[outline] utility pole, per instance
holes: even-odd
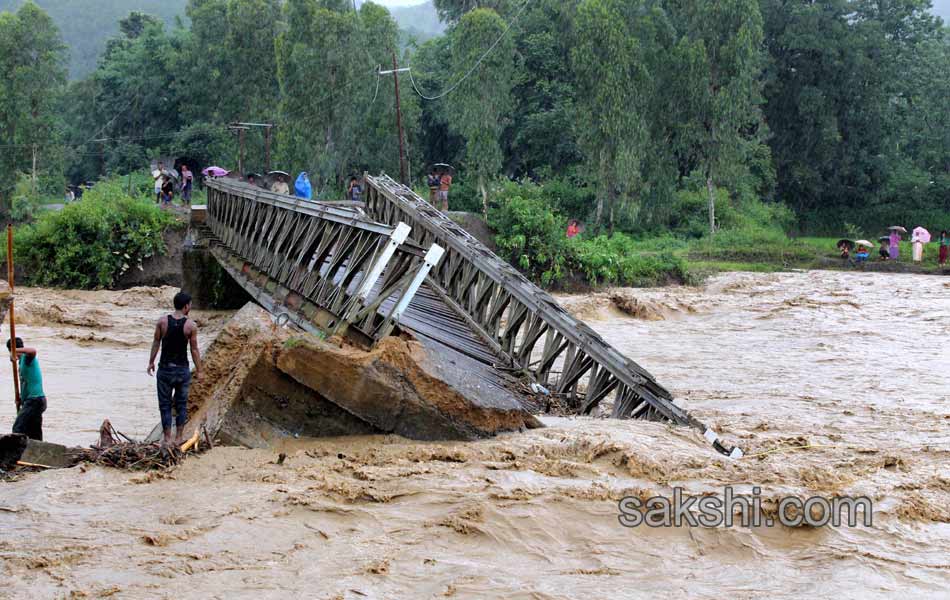
[[[239,173],[242,178],[244,177],[244,168],[245,146],[245,134],[248,128],[241,128],[237,131],[239,131],[239,164],[238,162],[239,169]]]
[[[250,127],[246,125],[238,123],[238,124],[229,125],[229,130],[238,132],[239,144],[239,150],[238,171],[240,178],[244,177],[245,141],[245,133]]]
[[[275,125],[271,123],[257,123],[240,122],[234,123],[229,126],[232,130],[238,130],[241,141],[242,155],[241,163],[243,166],[244,146],[244,131],[254,128],[260,128],[264,129],[265,147],[265,175],[271,171],[271,130]],[[239,167],[239,171],[243,174],[243,168]]]
[[[396,118],[399,151],[400,171],[400,181],[403,185],[407,185],[407,176],[406,161],[403,140],[403,132],[401,118],[400,98],[398,78],[398,73],[403,72],[408,72],[409,68],[398,69],[395,51],[392,54],[393,69],[390,71],[380,71],[378,75],[386,75],[391,74],[394,76],[395,96]]]
[[[266,174],[270,173],[271,169],[271,132],[272,126],[265,127],[265,168]]]

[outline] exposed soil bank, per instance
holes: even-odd
[[[117,282],[116,289],[125,289],[134,287],[147,286],[159,287],[164,286],[182,287],[182,259],[185,246],[185,241],[188,235],[188,229],[184,226],[177,228],[169,228],[163,235],[167,250],[165,255],[156,256],[143,260],[142,269],[130,269]]]

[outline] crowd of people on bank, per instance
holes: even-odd
[[[271,171],[264,175],[251,172],[245,174],[212,165],[202,170],[200,174],[204,180],[223,178],[240,180],[278,194],[288,195],[307,200],[317,200],[307,172],[303,171],[294,179],[285,171]],[[150,172],[153,182],[153,195],[155,202],[163,208],[171,206],[177,195],[184,206],[190,206],[194,185],[198,180],[188,165],[182,162],[177,169],[167,167],[163,160],[153,164]],[[448,200],[453,178],[449,167],[444,169],[433,169],[427,177],[427,183],[430,189],[430,202],[444,212],[449,210]],[[354,175],[348,178],[345,188],[345,201],[362,202],[365,191],[362,179]],[[64,202],[67,204],[81,199],[84,192],[95,184],[88,182],[77,185],[69,185],[64,190]]]
[[[170,206],[176,194],[180,194],[183,205],[190,206],[194,181],[194,176],[187,164],[180,164],[180,171],[165,168],[164,162],[159,162],[157,167],[151,174],[154,181],[154,192],[157,203],[164,208]]]
[[[898,226],[893,226],[888,229],[889,233],[878,238],[878,261],[895,261],[900,259],[900,244],[902,240],[902,235],[907,233],[906,227]],[[845,261],[858,264],[865,263],[870,260],[870,254],[874,244],[867,240],[856,240],[842,239],[837,242],[837,247]],[[922,226],[918,226],[911,233],[912,259],[913,263],[922,263],[925,245],[934,241],[930,232]],[[940,266],[946,265],[950,252],[950,235],[947,230],[942,230],[937,238],[938,250],[937,261]]]

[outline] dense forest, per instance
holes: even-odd
[[[186,156],[198,164],[236,165],[237,141],[225,125],[237,121],[276,123],[273,166],[290,172],[308,171],[321,195],[335,194],[348,175],[364,171],[399,173],[393,76],[378,73],[396,61],[412,70],[400,76],[402,115],[412,181],[419,187],[428,164],[446,162],[459,166],[453,209],[485,210],[514,182],[543,188],[538,197],[559,215],[579,218],[598,230],[637,232],[670,231],[689,237],[738,226],[751,219],[811,230],[839,230],[847,223],[945,220],[950,205],[950,36],[925,0],[435,0],[446,34],[424,42],[401,43],[400,29],[387,9],[367,1],[354,10],[353,0],[187,0],[184,18],[169,26],[166,13],[125,15],[89,76],[69,82],[67,48],[52,18],[32,1],[0,16],[0,163],[0,181],[0,205],[9,213],[18,182],[36,194],[59,192],[67,180],[75,182],[142,169],[156,156]],[[263,135],[252,129],[247,138],[248,164],[257,171],[263,167]]]

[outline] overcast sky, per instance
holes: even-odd
[[[932,0],[935,13],[943,17],[944,21],[950,21],[950,0]],[[385,6],[411,6],[421,4],[425,1],[423,0],[375,0],[376,2]]]

